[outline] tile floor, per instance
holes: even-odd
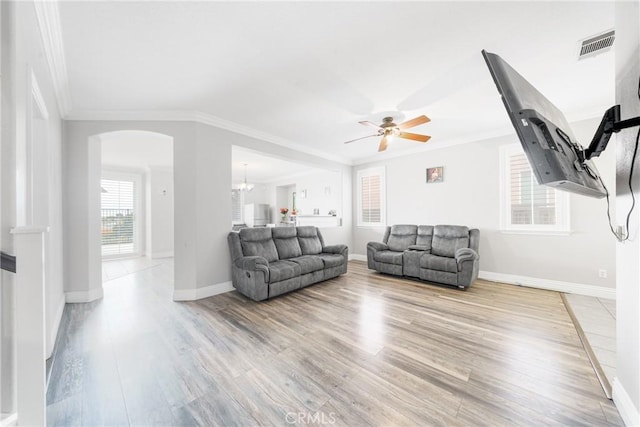
[[[573,294],[566,294],[566,298],[570,305],[583,330],[588,341],[610,384],[613,385],[613,381],[616,373],[616,301],[612,300]]]
[[[102,279],[103,283],[140,271],[160,265],[167,259],[150,259],[146,257],[137,257],[135,258],[127,258],[107,260],[103,261],[102,266]]]

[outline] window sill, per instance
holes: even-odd
[[[503,234],[526,235],[551,236],[567,236],[571,235],[571,230],[514,230],[504,229],[499,232]]]

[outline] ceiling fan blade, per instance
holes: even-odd
[[[388,146],[388,140],[387,136],[384,136],[381,141],[378,148],[378,152],[381,152],[386,150]]]
[[[412,133],[405,132],[401,132],[397,135],[401,138],[409,139],[412,140],[424,143],[428,141],[431,137],[430,136]]]
[[[427,116],[423,115],[422,115],[398,125],[398,128],[401,130],[407,129],[413,127],[429,122],[430,120]]]
[[[379,136],[379,134],[373,134],[375,135],[370,135],[362,137],[361,137],[344,142],[344,144],[347,144],[360,140],[372,137]]]
[[[380,129],[382,128],[378,125],[372,122],[368,121],[360,121],[359,123],[366,126],[370,126],[376,128],[376,129]]]

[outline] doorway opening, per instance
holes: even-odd
[[[100,135],[102,159],[100,189],[102,276],[103,284],[159,265],[173,267],[174,243],[174,194],[173,171],[173,138],[166,135],[148,131],[129,130],[112,132]]]

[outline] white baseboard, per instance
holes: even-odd
[[[154,259],[170,258],[174,257],[174,251],[167,251],[163,252],[159,252],[150,254],[151,255],[147,258]]]
[[[612,288],[607,288],[599,286],[560,281],[508,274],[483,271],[479,271],[479,277],[480,279],[516,285],[550,290],[596,297],[608,299],[615,299],[616,295],[616,290]]]
[[[52,328],[49,332],[49,336],[47,337],[46,348],[46,358],[51,357],[55,343],[62,317],[66,303],[66,295],[62,294],[59,301],[57,306]]]
[[[365,262],[367,261],[367,257],[366,255],[358,254],[349,254],[348,259],[348,260],[365,261]]]
[[[228,281],[196,289],[180,290],[174,290],[173,297],[173,301],[191,301],[205,298],[235,290],[231,281]]]
[[[622,385],[616,377],[613,384],[612,393],[613,400],[626,426],[640,426],[640,415],[632,400]]]
[[[85,303],[94,301],[103,298],[103,289],[101,285],[99,288],[95,288],[88,291],[73,291],[65,293],[66,301],[68,303]]]

